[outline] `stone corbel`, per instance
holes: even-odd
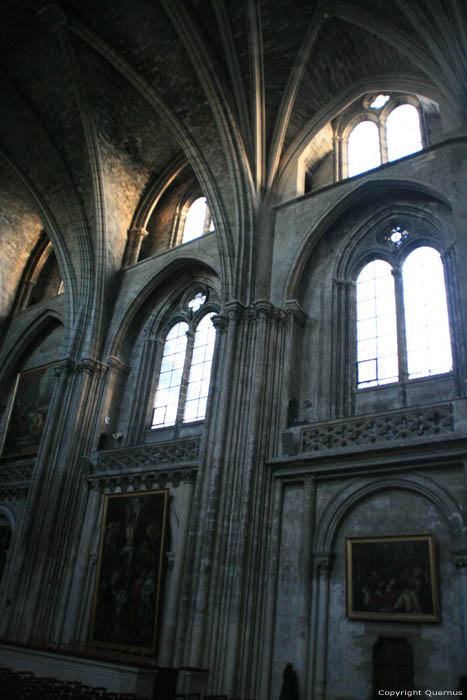
[[[304,326],[307,319],[307,314],[302,310],[298,300],[294,299],[288,299],[285,304],[285,311],[288,317],[292,317],[295,322],[300,326]]]

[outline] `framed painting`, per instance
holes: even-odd
[[[33,455],[38,451],[55,383],[55,376],[53,371],[54,363],[20,372],[17,376],[9,409],[1,452],[1,457],[11,457]]]
[[[164,558],[166,543],[168,490],[110,495],[105,496],[90,635],[90,641],[96,645],[126,649],[130,651],[155,652],[165,569]]]
[[[351,538],[346,538],[347,592],[347,614],[350,619],[361,620],[381,620],[407,622],[440,622],[440,615],[436,559],[436,549],[433,535],[425,535]]]
[[[8,552],[9,545],[11,537],[11,529],[9,525],[5,525],[1,524],[0,527],[0,580],[1,580]]]

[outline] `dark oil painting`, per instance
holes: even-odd
[[[55,383],[55,379],[53,371],[53,363],[19,373],[17,377],[9,413],[1,457],[7,457],[33,455],[38,451]]]
[[[434,539],[432,535],[415,535],[365,538],[350,538],[346,539],[347,557],[347,612],[350,619],[431,622],[439,622],[440,618]]]
[[[154,651],[156,646],[157,628],[163,582],[168,490],[112,495],[105,496],[102,528],[90,638],[95,644],[145,651]]]

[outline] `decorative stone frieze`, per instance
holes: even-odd
[[[22,460],[17,462],[4,464],[0,466],[0,498],[8,500],[20,500],[26,497],[33,474],[35,463],[35,459],[30,460]]]
[[[245,305],[238,300],[234,300],[225,304],[226,317],[228,321],[241,319],[251,321],[261,318],[277,321],[284,324],[286,320],[286,312],[282,309],[275,306],[266,299],[258,299],[248,306]],[[218,318],[225,318],[223,315]]]
[[[148,471],[140,472],[129,472],[99,473],[93,474],[90,480],[93,488],[97,485],[101,489],[112,492],[119,491],[123,492],[140,491],[147,491],[171,486],[175,488],[184,483],[192,483],[196,480],[197,472],[196,468],[187,468],[185,469],[175,468],[170,470],[164,469],[152,469]]]
[[[29,484],[19,485],[21,484],[9,484],[7,485],[0,485],[0,497],[2,500],[6,500],[10,501],[15,500],[24,500],[28,494],[29,488]]]
[[[31,459],[32,460],[24,460],[12,463],[8,463],[0,466],[0,488],[7,484],[10,485],[22,484],[30,482],[34,470],[35,460]]]
[[[299,450],[303,452],[313,452],[331,449],[347,448],[377,443],[429,437],[452,433],[454,429],[453,413],[451,404],[442,404],[428,407],[359,417],[348,420],[339,420],[306,427],[301,430]]]
[[[112,491],[118,488],[124,491],[131,490],[162,488],[169,484],[176,486],[182,483],[194,483],[196,479],[200,440],[196,438],[187,439],[154,445],[146,445],[103,452],[98,454],[93,462],[90,462],[86,478],[94,489],[97,485]]]

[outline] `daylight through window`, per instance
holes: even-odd
[[[393,268],[387,261],[377,259],[367,264],[360,272],[356,285],[357,387],[362,388],[396,382],[405,377],[412,379],[450,372],[452,368],[452,355],[443,267],[439,252],[429,246],[421,246],[408,255],[401,269],[401,282],[398,288],[395,284]],[[401,329],[398,334],[398,323]]]

